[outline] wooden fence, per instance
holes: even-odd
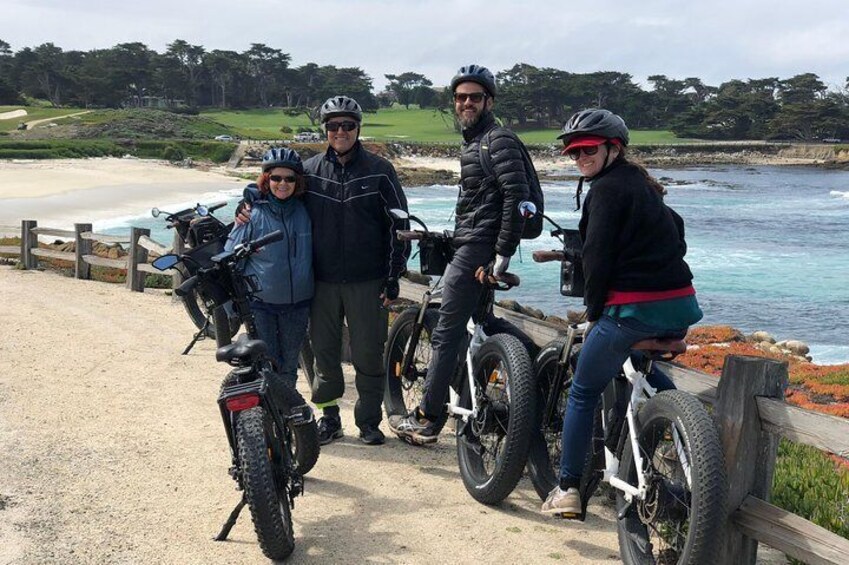
[[[784,391],[788,384],[787,363],[758,357],[728,356],[720,378],[697,371],[665,363],[661,365],[679,389],[689,392],[711,407],[723,445],[729,482],[729,502],[721,565],[754,565],[758,541],[762,542],[806,563],[843,565],[849,562],[849,540],[769,503],[779,439],[783,438],[849,458],[849,420],[788,405],[784,401]],[[76,224],[73,231],[38,227],[35,221],[22,221],[20,248],[0,245],[0,253],[18,254],[25,269],[35,268],[39,256],[73,262],[76,278],[90,278],[90,264],[127,270],[127,288],[136,291],[144,290],[144,273],[159,272],[146,263],[149,250],[161,254],[182,250],[180,239],[175,235],[174,245],[167,247],[149,238],[149,230],[131,228],[127,237],[91,233],[91,224]],[[496,314],[520,328],[540,347],[563,334],[563,328],[526,315],[496,306]],[[128,256],[122,259],[107,259],[94,256],[91,251],[92,241],[128,244]],[[37,248],[37,235],[73,238],[77,245],[74,253]],[[400,297],[419,302],[425,286],[402,281]],[[173,286],[180,285],[179,272],[163,272],[173,276]]]

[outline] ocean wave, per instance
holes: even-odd
[[[843,191],[833,190],[829,192],[829,195],[835,197],[840,197],[849,199],[849,191]]]

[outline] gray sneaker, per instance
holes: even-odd
[[[413,445],[422,445],[434,443],[438,440],[439,428],[435,423],[431,422],[422,416],[416,408],[409,414],[405,416],[397,415],[390,416],[388,421],[390,429],[401,439]]]
[[[557,485],[549,494],[542,506],[541,511],[547,514],[558,514],[568,518],[574,518],[580,516],[582,512],[582,504],[580,494],[577,488],[570,488],[564,491]]]

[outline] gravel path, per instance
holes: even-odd
[[[230,458],[214,400],[226,368],[214,362],[214,345],[204,340],[187,356],[179,356],[193,329],[181,306],[159,292],[132,293],[117,285],[73,280],[51,272],[22,271],[0,265],[3,307],[0,313],[0,437],[0,564],[148,563],[227,564],[264,562],[246,509],[226,544],[210,541],[240,497],[226,473]],[[355,439],[352,412],[353,385],[342,406],[347,438],[326,447],[306,483],[306,496],[297,499],[294,513],[296,548],[292,563],[447,563],[462,560],[507,563],[614,563],[619,561],[613,512],[597,504],[586,524],[552,520],[537,513],[540,502],[526,479],[500,507],[481,506],[466,493],[458,473],[453,439],[446,434],[434,448],[415,449],[391,438],[384,447],[365,447]]]

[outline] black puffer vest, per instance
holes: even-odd
[[[503,128],[497,125],[492,114],[487,111],[476,126],[463,131],[464,141],[461,153],[461,168],[460,191],[455,212],[456,217],[455,224],[454,245],[458,246],[468,243],[492,243],[497,254],[509,257],[513,255],[521,239],[524,221],[518,210],[518,204],[528,198],[528,185],[522,154],[518,140]],[[480,144],[482,139],[491,129],[489,149],[494,177],[487,177],[480,161]]]

